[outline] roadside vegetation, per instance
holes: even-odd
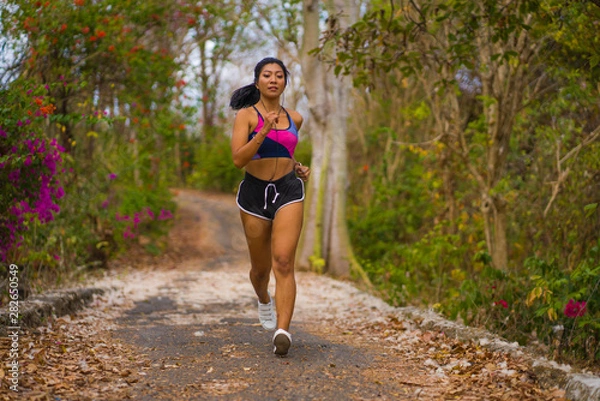
[[[478,1],[370,2],[370,9],[354,24],[340,27],[332,17],[319,50],[320,61],[352,87],[347,137],[346,220],[353,253],[375,289],[391,304],[431,307],[447,317],[492,330],[510,340],[539,347],[556,360],[575,360],[597,370],[600,360],[600,123],[600,5],[593,2],[562,2],[549,0],[504,2]],[[183,186],[234,193],[241,175],[230,160],[228,99],[232,88],[246,84],[255,61],[264,56],[261,46],[280,53],[298,77],[302,4],[297,0],[275,10],[257,2],[230,1],[217,8],[209,2],[105,1],[80,0],[43,2],[8,0],[0,8],[0,257],[4,269],[10,262],[21,266],[22,295],[60,285],[92,269],[105,268],[111,260],[135,246],[157,255],[165,250],[165,235],[177,214],[169,189]],[[287,101],[288,107],[300,108],[309,121],[311,102],[303,98],[301,80],[294,81]],[[285,22],[280,29],[255,26],[256,17],[268,12]],[[304,140],[298,149],[299,159],[310,160],[314,141]],[[319,135],[308,120],[302,133],[312,139]],[[264,37],[282,38],[274,50]],[[313,77],[303,70],[305,82]]]

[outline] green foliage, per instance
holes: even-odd
[[[157,251],[173,216],[174,208],[166,183],[177,177],[174,149],[179,141],[173,132],[184,129],[188,111],[176,108],[181,86],[176,84],[177,65],[171,50],[169,18],[176,10],[161,2],[119,1],[93,2],[83,0],[47,2],[29,2],[11,0],[0,6],[2,21],[12,22],[0,25],[2,47],[15,57],[5,59],[4,72],[14,71],[14,75],[4,74],[1,88],[2,98],[10,101],[0,105],[0,126],[6,135],[0,135],[1,162],[0,177],[11,177],[13,181],[2,179],[0,206],[13,211],[12,216],[0,223],[1,243],[9,247],[2,255],[11,262],[23,266],[33,285],[52,285],[52,280],[60,281],[77,271],[76,267],[105,265],[110,257],[136,242]],[[52,148],[59,150],[52,166],[45,155]],[[45,141],[46,145],[27,145],[26,141]],[[47,186],[48,176],[47,169],[54,175]],[[27,213],[16,213],[15,205]],[[7,242],[12,232],[14,240]]]
[[[477,38],[482,29],[490,28],[492,42],[508,42],[512,34],[519,29],[530,29],[526,22],[528,13],[535,12],[539,6],[539,2],[535,0],[525,0],[507,7],[495,1],[454,1],[446,3],[430,0],[420,4],[418,8],[408,5],[400,10],[396,10],[394,3],[375,5],[354,25],[342,32],[334,30],[329,31],[321,50],[333,42],[336,47],[335,60],[330,60],[335,66],[336,74],[352,75],[356,86],[375,84],[373,77],[376,71],[380,70],[386,73],[396,69],[406,76],[410,76],[421,70],[430,62],[428,58],[438,59],[441,55],[450,62],[436,64],[440,71],[449,68],[456,72],[461,68],[476,69],[477,63],[474,57],[479,51],[477,47]],[[442,35],[448,41],[447,45],[438,44],[430,47],[414,48],[413,44],[424,37],[433,39],[443,31],[450,20],[453,31]],[[492,55],[494,61],[503,60],[507,62],[517,55],[514,51],[508,50]],[[452,82],[440,80],[440,88]]]
[[[598,247],[600,224],[598,211],[599,144],[596,136],[600,125],[598,117],[598,25],[600,9],[590,2],[518,2],[503,8],[500,3],[459,1],[448,3],[426,2],[395,11],[393,2],[382,2],[347,31],[329,32],[331,42],[338,46],[335,61],[338,74],[351,74],[358,91],[365,92],[364,112],[350,124],[358,127],[349,148],[352,165],[348,212],[350,233],[354,250],[368,274],[394,304],[427,304],[449,317],[490,329],[520,343],[540,340],[551,346],[559,338],[558,354],[598,363],[600,356],[594,341],[598,336]],[[509,265],[501,271],[492,264],[494,226],[497,214],[482,214],[482,195],[503,200],[495,205],[506,209]],[[488,74],[513,73],[519,69],[529,78],[522,92],[499,96],[481,87]],[[529,40],[547,44],[527,65],[519,64],[524,59],[510,43],[518,32]],[[500,152],[491,157],[496,138],[489,133],[503,117],[512,124]],[[494,54],[483,64],[475,35],[489,36]],[[510,119],[499,112],[521,96],[526,100]],[[567,316],[582,307],[585,301],[586,312],[574,318]]]
[[[193,167],[193,171],[186,182],[193,187],[200,189],[211,190],[215,190],[234,194],[243,176],[243,172],[234,166],[231,152],[230,139],[226,136],[222,135],[213,139],[210,144],[202,143],[198,146],[195,163]]]
[[[48,138],[43,132],[43,127],[47,122],[48,116],[53,113],[54,106],[47,97],[48,88],[28,81],[15,81],[14,86],[17,90],[0,90],[7,102],[0,107],[0,207],[6,212],[0,218],[0,261],[5,262],[10,251],[23,243],[22,234],[27,231],[30,225],[44,224],[54,220],[56,214],[60,209],[56,202],[65,195],[59,178],[63,167],[63,149],[55,139]]]
[[[116,235],[114,239],[118,239],[122,236],[124,240],[123,247],[127,243],[129,239],[136,239],[141,233],[154,239],[159,239],[165,236],[170,228],[173,216],[173,212],[176,207],[175,203],[171,200],[171,195],[167,188],[161,188],[150,191],[141,190],[138,188],[124,188],[122,190],[117,189],[117,211],[115,214],[114,219],[120,223],[115,224],[115,232],[122,235]]]
[[[298,144],[295,150],[294,157],[297,161],[305,165],[310,165],[312,154],[311,140],[305,139],[301,139]]]
[[[554,333],[549,329],[550,325],[559,325],[565,328],[560,334],[559,343],[555,346],[560,353],[567,353],[583,359],[594,360],[600,358],[600,350],[597,343],[589,340],[600,338],[600,240],[571,272],[560,269],[555,263],[533,258],[526,260],[526,266],[531,273],[533,287],[527,298],[528,305],[534,308],[538,323],[539,332],[542,338],[548,342],[553,339]],[[569,309],[569,303],[581,302],[586,307],[580,313],[576,313]]]

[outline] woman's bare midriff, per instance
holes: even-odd
[[[294,161],[289,158],[265,158],[267,159],[251,160],[245,167],[246,171],[253,176],[266,181],[272,180],[276,180],[286,175],[294,169]]]

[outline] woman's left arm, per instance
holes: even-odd
[[[294,159],[295,163],[294,169],[297,176],[301,179],[306,182],[310,175],[310,169],[308,166],[304,166],[299,162]],[[289,111],[291,117],[298,130],[299,130],[302,125],[303,121],[303,117],[298,112],[294,111]]]

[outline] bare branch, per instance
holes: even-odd
[[[600,0],[590,0],[592,3],[599,7],[600,7]]]
[[[421,142],[409,142],[393,141],[392,143],[399,145],[408,145],[419,146],[428,145],[438,141],[443,137],[443,133],[429,140]]]
[[[590,144],[600,137],[600,126],[598,126],[593,132],[578,145],[574,148],[570,150],[567,154],[560,159],[560,163],[564,163],[566,161],[581,150],[583,148]]]
[[[571,158],[577,155],[582,149],[590,144],[600,137],[600,125],[593,132],[578,145],[569,151],[566,155],[561,158],[560,155],[560,143],[558,143],[556,151],[557,169],[558,176],[556,181],[549,182],[552,186],[552,195],[543,213],[545,218],[560,191],[562,185],[570,172],[570,168],[568,166],[563,172],[562,168],[563,164]]]

